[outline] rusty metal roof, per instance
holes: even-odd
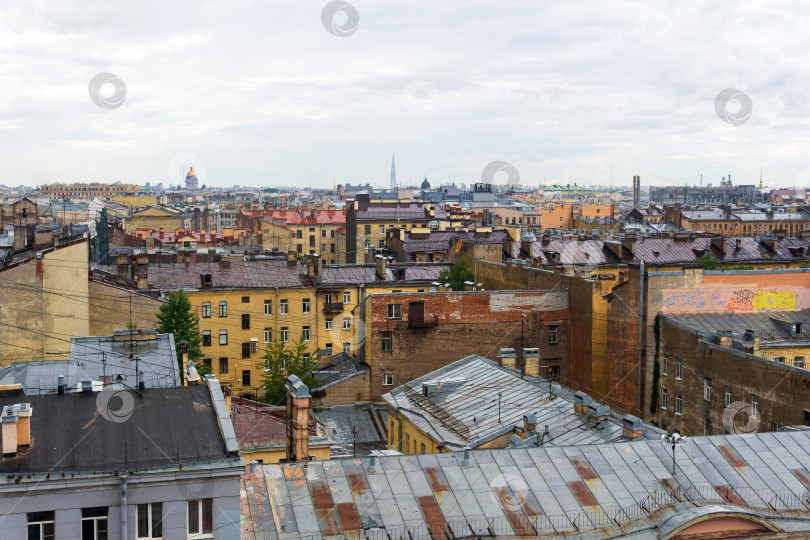
[[[684,518],[685,511],[696,520],[712,516],[741,515],[754,516],[786,530],[810,531],[810,431],[693,437],[675,451],[676,475],[672,475],[672,450],[659,441],[641,440],[575,447],[552,447],[472,451],[467,461],[463,452],[262,465],[257,474],[246,473],[242,479],[242,538],[287,540],[331,537],[366,538],[370,540],[401,538],[419,539],[475,536],[524,537],[569,535],[580,539],[631,535],[635,538],[663,538],[691,521]]]

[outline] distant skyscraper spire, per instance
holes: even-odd
[[[763,188],[763,168],[761,163],[761,170],[759,186],[759,187],[760,192]]]
[[[397,186],[396,178],[395,161],[394,154],[392,153],[391,173],[390,182],[390,189],[395,190]]]

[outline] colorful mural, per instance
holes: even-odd
[[[745,286],[712,286],[697,288],[666,289],[659,295],[652,299],[653,305],[663,312],[680,313],[733,311],[758,311],[762,312],[782,310],[792,311],[799,310],[804,306],[810,306],[810,288],[793,286],[787,287],[771,287],[763,288],[755,285]]]

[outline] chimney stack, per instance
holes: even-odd
[[[19,418],[13,406],[4,406],[2,412],[2,451],[3,455],[14,455],[17,451],[17,425]]]
[[[137,381],[138,389],[141,390],[145,390],[144,373],[145,372],[141,371],[137,373]]]
[[[730,348],[732,345],[732,330],[728,329],[724,329],[716,331],[717,342],[720,346]]]
[[[644,433],[643,422],[638,418],[631,415],[627,415],[622,419],[623,431],[622,435],[625,440],[632,440],[641,437]]]
[[[59,375],[58,378],[58,394],[62,395],[63,394],[65,393],[65,378],[63,375]]]
[[[308,449],[309,431],[309,411],[311,395],[309,389],[298,376],[292,375],[287,378],[286,384],[287,388],[287,460],[292,462],[297,461],[304,461],[309,459]]]
[[[526,375],[534,377],[540,377],[540,357],[539,348],[523,348],[524,371]]]
[[[33,410],[30,403],[14,404],[18,419],[16,433],[18,446],[30,446],[31,442],[30,420],[32,415]]]
[[[500,348],[498,357],[502,367],[514,370],[516,363],[516,354],[514,348]]]
[[[588,413],[589,408],[593,398],[582,392],[576,392],[574,396],[574,402],[575,410],[576,414],[583,415]]]
[[[313,274],[317,276],[321,275],[322,270],[323,258],[318,254],[316,253],[312,255],[313,265]]]
[[[523,416],[524,432],[526,434],[533,433],[536,427],[537,422],[537,418],[535,414],[530,413]]]
[[[385,280],[387,276],[386,267],[387,258],[385,256],[377,254],[375,258],[376,270],[376,276],[378,280]]]

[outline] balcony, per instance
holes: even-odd
[[[438,315],[426,316],[414,316],[412,315],[408,317],[408,326],[412,328],[426,328],[433,327],[438,325]]]
[[[343,312],[344,304],[336,302],[329,303],[323,303],[323,312],[328,313],[338,313]]]

